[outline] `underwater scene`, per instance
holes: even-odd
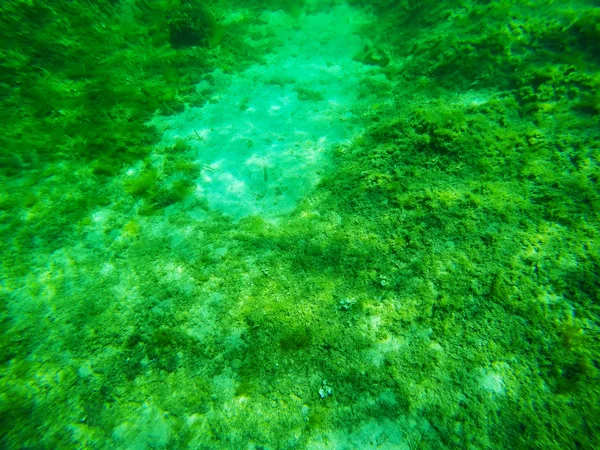
[[[239,450],[600,449],[600,5],[594,0],[5,0],[0,9],[0,449]]]

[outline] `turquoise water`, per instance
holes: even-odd
[[[599,239],[600,81],[600,9],[592,1],[534,1],[482,2],[271,0],[266,2],[147,0],[49,2],[13,1],[0,4],[0,320],[0,448],[15,449],[452,449],[456,448],[591,449],[600,447]]]

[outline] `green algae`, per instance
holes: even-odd
[[[334,164],[313,194],[291,215],[275,223],[255,215],[237,222],[211,211],[194,190],[202,166],[182,139],[173,148],[158,144],[159,133],[145,124],[156,110],[169,115],[199,100],[194,85],[216,66],[234,72],[246,61],[260,60],[263,44],[244,49],[241,33],[258,38],[259,7],[233,2],[231,6],[249,17],[224,28],[222,37],[202,36],[198,45],[174,45],[167,12],[191,7],[181,2],[139,2],[59,3],[14,2],[3,5],[3,51],[2,102],[2,189],[0,193],[2,362],[0,443],[7,448],[596,448],[600,443],[598,310],[600,261],[599,212],[598,51],[597,7],[585,2],[541,5],[529,2],[378,2],[371,5],[380,25],[365,30],[373,45],[357,58],[386,77],[365,81],[360,116],[365,132],[333,152]],[[312,2],[271,2],[294,18],[318,9]],[[297,89],[307,102],[316,96],[309,89]]]

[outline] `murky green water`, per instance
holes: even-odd
[[[258,3],[245,0],[47,2],[16,0],[0,4],[0,357],[0,448],[15,449],[452,449],[456,448],[591,449],[600,447],[599,239],[600,81],[600,9],[591,1],[531,1],[483,2],[272,0]]]

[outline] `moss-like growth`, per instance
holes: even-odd
[[[279,342],[280,346],[283,351],[295,351],[302,350],[308,348],[311,342],[311,338],[308,330],[299,328],[285,331]]]
[[[215,5],[211,7],[196,0],[192,1],[184,2],[171,12],[169,20],[169,41],[173,48],[181,48],[198,46],[209,47],[213,47],[219,45],[224,34],[224,30],[223,26],[219,21],[219,15],[227,12],[217,10]]]
[[[529,2],[379,1],[371,5],[380,20],[363,31],[387,61],[363,60],[369,67],[358,88],[352,121],[364,128],[361,135],[331,151],[334,160],[311,195],[292,213],[275,221],[254,215],[236,222],[213,211],[193,193],[202,189],[196,142],[179,138],[173,147],[158,146],[158,132],[144,124],[158,110],[169,114],[212,94],[195,95],[193,85],[216,65],[232,72],[273,48],[270,32],[257,18],[265,6],[235,1],[220,46],[201,44],[173,49],[168,22],[180,11],[195,13],[193,2],[163,0],[127,2],[3,2],[0,35],[7,43],[0,88],[6,121],[0,122],[0,180],[5,188],[0,194],[1,359],[1,448],[97,448],[126,446],[172,448],[304,448],[334,442],[346,447],[477,448],[599,448],[598,319],[600,136],[597,125],[598,72],[595,14],[582,0],[576,9],[557,1],[538,10]],[[311,3],[306,23],[337,8],[329,2]],[[307,86],[297,86],[298,97],[307,102],[324,100]],[[266,6],[277,11],[283,3],[269,0]]]
[[[159,172],[155,169],[149,169],[136,176],[133,176],[130,178],[125,179],[124,183],[125,191],[129,194],[136,196],[142,196],[146,194],[150,191],[155,188],[157,181],[159,177]]]

